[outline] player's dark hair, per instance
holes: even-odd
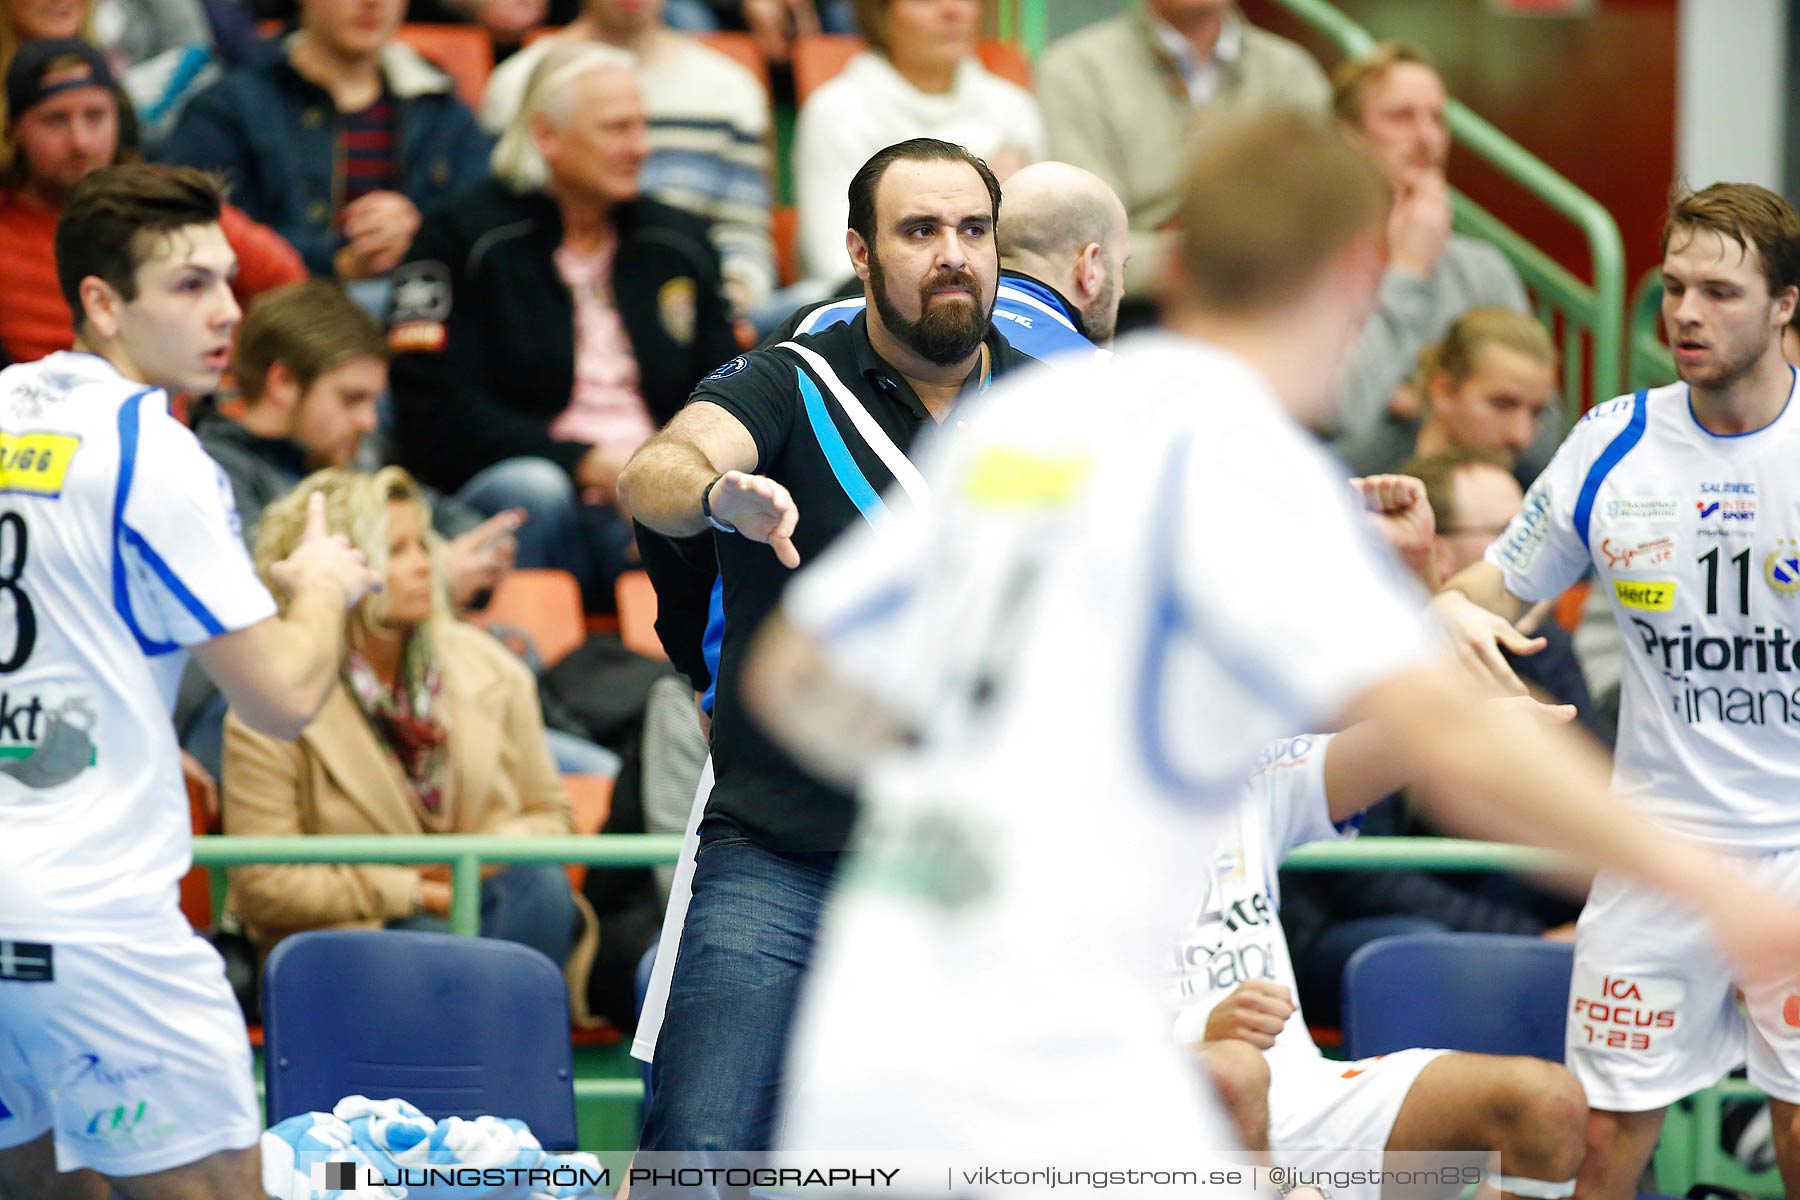
[[[222,184],[214,175],[189,167],[154,164],[127,164],[100,169],[82,179],[71,190],[56,227],[54,243],[59,286],[79,329],[86,318],[79,287],[86,277],[99,277],[128,301],[136,298],[138,269],[171,233],[185,228],[218,223],[223,202]]]
[[[1758,185],[1746,183],[1716,183],[1697,192],[1676,192],[1662,231],[1661,248],[1665,254],[1676,237],[1691,237],[1696,230],[1709,230],[1738,245],[1747,255],[1754,250],[1763,270],[1771,297],[1789,287],[1800,286],[1800,216],[1782,196]]]
[[[856,231],[870,246],[874,244],[876,223],[875,194],[881,180],[888,168],[898,161],[945,161],[966,163],[974,169],[984,183],[990,198],[990,212],[997,228],[1001,193],[999,182],[984,160],[959,145],[934,138],[915,138],[885,147],[866,161],[851,180],[848,191],[849,209],[849,228]]]

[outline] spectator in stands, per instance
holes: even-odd
[[[1117,16],[1071,34],[1048,49],[1038,69],[1037,92],[1045,113],[1051,156],[1092,170],[1107,182],[1126,204],[1132,233],[1132,265],[1126,277],[1126,295],[1134,301],[1147,301],[1179,203],[1181,155],[1176,153],[1197,113],[1286,106],[1325,117],[1331,94],[1324,72],[1303,48],[1249,24],[1232,0],[1146,0]]]
[[[147,139],[160,135],[185,101],[219,76],[213,50],[213,37],[205,12],[195,0],[19,0],[0,2],[0,73],[5,71],[20,48],[33,40],[80,38],[101,49],[117,73]]]
[[[1502,451],[1476,446],[1457,446],[1438,453],[1422,455],[1403,464],[1400,472],[1423,481],[1436,523],[1432,553],[1437,585],[1478,560],[1523,506],[1524,492],[1512,471],[1512,459]],[[1611,744],[1611,731],[1596,711],[1568,634],[1554,619],[1542,619],[1534,632],[1546,645],[1528,656],[1501,650],[1520,677],[1554,702],[1574,705],[1579,722],[1604,743]]]
[[[587,0],[579,17],[559,34],[542,39],[500,65],[488,82],[481,115],[484,126],[497,135],[516,118],[530,75],[552,47],[569,42],[598,41],[635,54],[638,80],[647,114],[650,152],[639,179],[642,193],[711,221],[729,299],[740,316],[768,299],[776,280],[770,229],[769,98],[761,82],[740,64],[691,37],[668,30],[661,22],[664,0]]]
[[[243,408],[235,420],[208,404],[195,413],[194,429],[204,448],[226,471],[244,530],[252,542],[264,508],[290,492],[308,472],[355,464],[364,438],[375,430],[377,400],[387,388],[388,347],[385,332],[332,281],[308,279],[263,296],[253,305],[240,329],[232,369],[242,394]],[[487,519],[451,499],[432,500],[435,531],[444,538],[440,560],[451,605],[460,612],[498,584],[512,564],[522,512],[506,511]]]
[[[1414,446],[1416,455],[1431,456],[1466,450],[1490,450],[1515,471],[1543,429],[1545,414],[1556,410],[1558,354],[1549,334],[1534,317],[1505,308],[1474,309],[1454,321],[1444,338],[1421,355],[1419,374],[1427,400]]]
[[[209,455],[223,468],[232,489],[243,530],[252,546],[263,510],[296,487],[307,473],[331,467],[347,467],[359,460],[363,440],[375,428],[377,399],[386,388],[388,348],[384,331],[332,281],[306,279],[258,298],[240,328],[231,368],[243,393],[244,409],[235,420],[207,401],[194,413],[194,431]],[[510,569],[516,552],[516,532],[525,514],[512,509],[484,519],[472,508],[421,489],[433,515],[435,557],[453,610],[460,612],[481,605]],[[221,696],[202,672],[189,670],[183,677],[174,715],[182,745],[203,766],[217,774],[221,766],[224,707]],[[618,757],[587,740],[558,730],[549,730],[550,745],[560,770],[586,774],[616,776]]]
[[[1364,473],[1390,471],[1411,454],[1418,397],[1404,385],[1423,350],[1444,335],[1455,319],[1473,308],[1494,306],[1529,312],[1524,287],[1506,259],[1493,246],[1451,232],[1451,202],[1444,172],[1450,148],[1444,83],[1422,51],[1408,43],[1390,42],[1340,65],[1333,76],[1333,108],[1337,120],[1383,169],[1397,193],[1388,228],[1389,262],[1375,310],[1366,323],[1341,380],[1335,444],[1353,468]],[[1563,429],[1559,416],[1545,421],[1521,468],[1532,476],[1549,460]]]
[[[193,99],[161,153],[167,159],[222,172],[248,213],[276,228],[299,250],[313,274],[349,281],[385,278],[404,257],[422,216],[484,177],[489,141],[455,92],[451,78],[393,37],[403,11],[403,0],[300,0],[300,26],[271,61],[234,72]]]
[[[574,15],[575,5],[568,0],[477,0],[407,0],[405,20],[409,23],[472,23],[487,32],[497,59],[517,50],[530,32],[546,24],[565,25]]]
[[[773,65],[790,63],[795,44],[802,37],[820,33],[849,34],[856,30],[851,0],[670,0],[664,17],[672,28],[693,32],[742,29],[750,32],[762,57]]]
[[[799,224],[799,274],[823,288],[847,278],[844,235],[848,215],[847,186],[862,164],[883,147],[914,137],[930,137],[965,146],[1004,180],[1013,170],[1045,156],[1045,128],[1036,102],[1027,91],[986,71],[975,54],[982,10],[981,0],[856,0],[857,25],[872,47],[853,58],[841,73],[804,101],[795,130],[793,165]]]
[[[494,176],[427,220],[397,277],[391,340],[399,457],[423,479],[489,514],[518,506],[530,514],[520,536],[520,564],[568,569],[582,581],[589,604],[610,606],[612,580],[629,558],[631,528],[613,504],[616,479],[630,455],[679,409],[695,382],[737,350],[705,221],[638,195],[638,173],[648,153],[644,112],[628,53],[581,40],[556,47],[534,73],[523,107],[494,152]]]
[[[325,494],[329,526],[363,552],[387,584],[349,612],[341,679],[301,739],[289,743],[254,732],[233,714],[226,723],[224,822],[232,835],[483,833],[498,836],[564,837],[572,833],[569,803],[547,745],[530,672],[487,633],[452,620],[432,564],[428,511],[415,482],[399,467],[367,474],[336,468],[316,473],[264,513],[255,559],[262,574],[300,541],[310,495]],[[446,867],[318,864],[233,868],[231,901],[261,951],[295,931],[344,926],[446,929],[451,895]],[[560,865],[518,865],[483,872],[481,933],[532,946],[568,970],[573,1002],[585,1004],[586,971],[596,947],[597,923],[575,896]]]
[[[74,345],[73,319],[56,281],[53,231],[69,190],[92,171],[137,158],[129,110],[102,55],[84,40],[65,39],[31,42],[12,57],[5,86],[11,156],[0,175],[0,346],[9,362],[26,362]],[[242,304],[258,293],[304,277],[306,269],[293,249],[274,231],[255,223],[240,210],[226,205],[220,224],[239,262],[232,289]]]

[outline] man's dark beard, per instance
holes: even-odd
[[[975,351],[985,337],[991,317],[991,306],[986,312],[980,309],[980,287],[975,277],[967,272],[942,271],[928,279],[920,288],[920,318],[916,321],[905,319],[888,295],[885,274],[877,257],[872,251],[869,258],[869,284],[877,311],[888,331],[910,349],[929,362],[939,366],[950,366],[962,361]],[[953,286],[968,287],[972,303],[932,305],[930,294],[933,290]]]

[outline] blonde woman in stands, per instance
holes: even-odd
[[[796,128],[793,164],[799,221],[800,276],[823,286],[848,278],[843,233],[848,223],[847,186],[859,167],[883,147],[915,137],[931,137],[963,146],[987,162],[1002,181],[1014,169],[1046,157],[1044,124],[1035,99],[1024,89],[985,70],[975,54],[984,9],[981,0],[855,0],[857,27],[871,45],[803,103]]]
[[[346,535],[387,583],[349,612],[340,680],[300,739],[285,742],[253,731],[233,712],[227,719],[224,750],[225,830],[234,835],[482,833],[499,836],[567,836],[572,830],[569,803],[548,749],[534,683],[528,669],[487,633],[451,619],[441,576],[433,570],[429,513],[411,476],[392,466],[369,475],[338,467],[317,472],[262,514],[254,560],[263,575],[299,542],[310,495],[325,495],[330,530]],[[340,927],[448,929],[451,890],[445,866],[311,864],[250,866],[231,870],[231,901],[260,951],[296,931]],[[585,1015],[585,981],[597,944],[597,923],[558,865],[486,867],[481,888],[481,934],[531,945],[565,968],[580,1015]]]

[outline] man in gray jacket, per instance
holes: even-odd
[[[1341,377],[1334,446],[1358,474],[1390,472],[1412,455],[1419,427],[1419,397],[1405,385],[1416,372],[1420,352],[1441,338],[1453,321],[1471,309],[1490,306],[1529,312],[1524,286],[1507,260],[1492,245],[1451,233],[1451,204],[1444,172],[1451,142],[1445,112],[1447,93],[1441,78],[1421,50],[1407,43],[1389,42],[1340,65],[1333,75],[1333,109],[1338,123],[1381,165],[1397,195],[1388,226],[1389,261],[1377,301]],[[1564,430],[1560,412],[1547,413],[1535,442],[1521,457],[1520,476],[1533,478],[1553,453]]]
[[[1049,49],[1038,68],[1038,98],[1045,115],[1051,158],[1078,165],[1099,175],[1125,203],[1130,222],[1131,252],[1125,275],[1127,302],[1147,300],[1179,203],[1183,156],[1177,153],[1197,115],[1277,107],[1297,109],[1324,118],[1329,101],[1329,85],[1319,64],[1300,46],[1248,24],[1232,0],[1144,0],[1119,15],[1070,34]]]

